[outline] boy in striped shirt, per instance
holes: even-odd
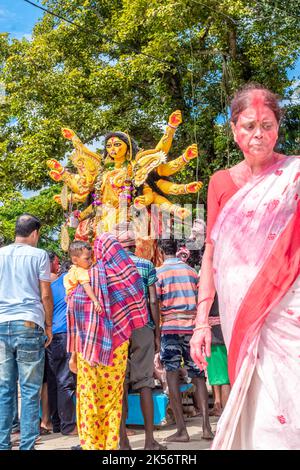
[[[204,371],[200,371],[190,356],[190,340],[192,336],[196,314],[198,276],[195,270],[176,257],[177,245],[176,241],[172,239],[161,240],[160,245],[164,255],[164,264],[156,270],[158,280],[156,286],[158,299],[160,303],[161,323],[161,361],[166,371],[171,407],[177,424],[177,432],[166,439],[171,442],[189,442],[189,436],[185,425],[179,383],[179,379],[182,359],[196,389],[195,394],[196,407],[201,410],[203,419],[203,439],[213,439],[208,413],[208,395],[205,380]]]

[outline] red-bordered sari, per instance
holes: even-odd
[[[286,157],[259,175],[254,177],[228,201],[219,215],[212,232],[212,239],[214,243],[214,278],[220,305],[222,330],[228,351],[228,362],[232,391],[218,426],[212,449],[300,449],[300,408],[297,396],[300,389],[300,281],[299,277],[300,255],[300,157]]]

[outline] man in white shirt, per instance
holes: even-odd
[[[21,431],[20,450],[32,450],[39,432],[39,396],[43,378],[45,349],[50,343],[52,339],[52,319],[53,303],[50,282],[50,262],[47,252],[37,248],[41,223],[39,219],[29,214],[23,214],[16,220],[15,235],[15,242],[0,249],[0,450],[7,450],[11,449],[10,437],[12,426],[15,390],[15,384],[18,379],[21,391]]]

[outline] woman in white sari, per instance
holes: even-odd
[[[289,157],[273,152],[278,136],[280,113],[276,95],[258,84],[249,84],[242,88],[234,97],[231,108],[231,124],[235,140],[246,158],[233,168],[215,173],[211,178],[208,194],[208,218],[206,248],[203,260],[200,281],[198,310],[195,329],[191,342],[191,356],[201,368],[206,366],[205,357],[210,355],[211,336],[208,321],[208,315],[216,290],[218,294],[222,329],[228,352],[228,365],[232,390],[228,401],[218,425],[212,449],[300,449],[300,406],[297,394],[300,389],[300,163],[300,157]]]

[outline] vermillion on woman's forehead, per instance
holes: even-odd
[[[255,90],[250,93],[249,92],[250,105],[254,107],[258,107],[265,106],[265,92],[262,90]]]
[[[231,103],[231,122],[236,124],[241,113],[247,108],[252,106],[261,108],[263,105],[269,108],[273,112],[278,123],[279,123],[281,116],[281,111],[279,103],[279,96],[259,84],[249,83],[241,89],[237,91]]]
[[[256,90],[249,93],[248,100],[248,105],[240,114],[238,120],[241,118],[252,119],[256,121],[270,120],[270,121],[278,123],[275,115],[268,105],[266,100],[266,96],[263,90]]]
[[[268,129],[272,126],[274,129],[278,130],[278,123],[274,115],[273,111],[268,108],[269,107],[262,105],[264,106],[250,106],[240,113],[238,120],[234,128],[238,128],[245,124],[251,124],[251,123],[263,126],[263,127]]]

